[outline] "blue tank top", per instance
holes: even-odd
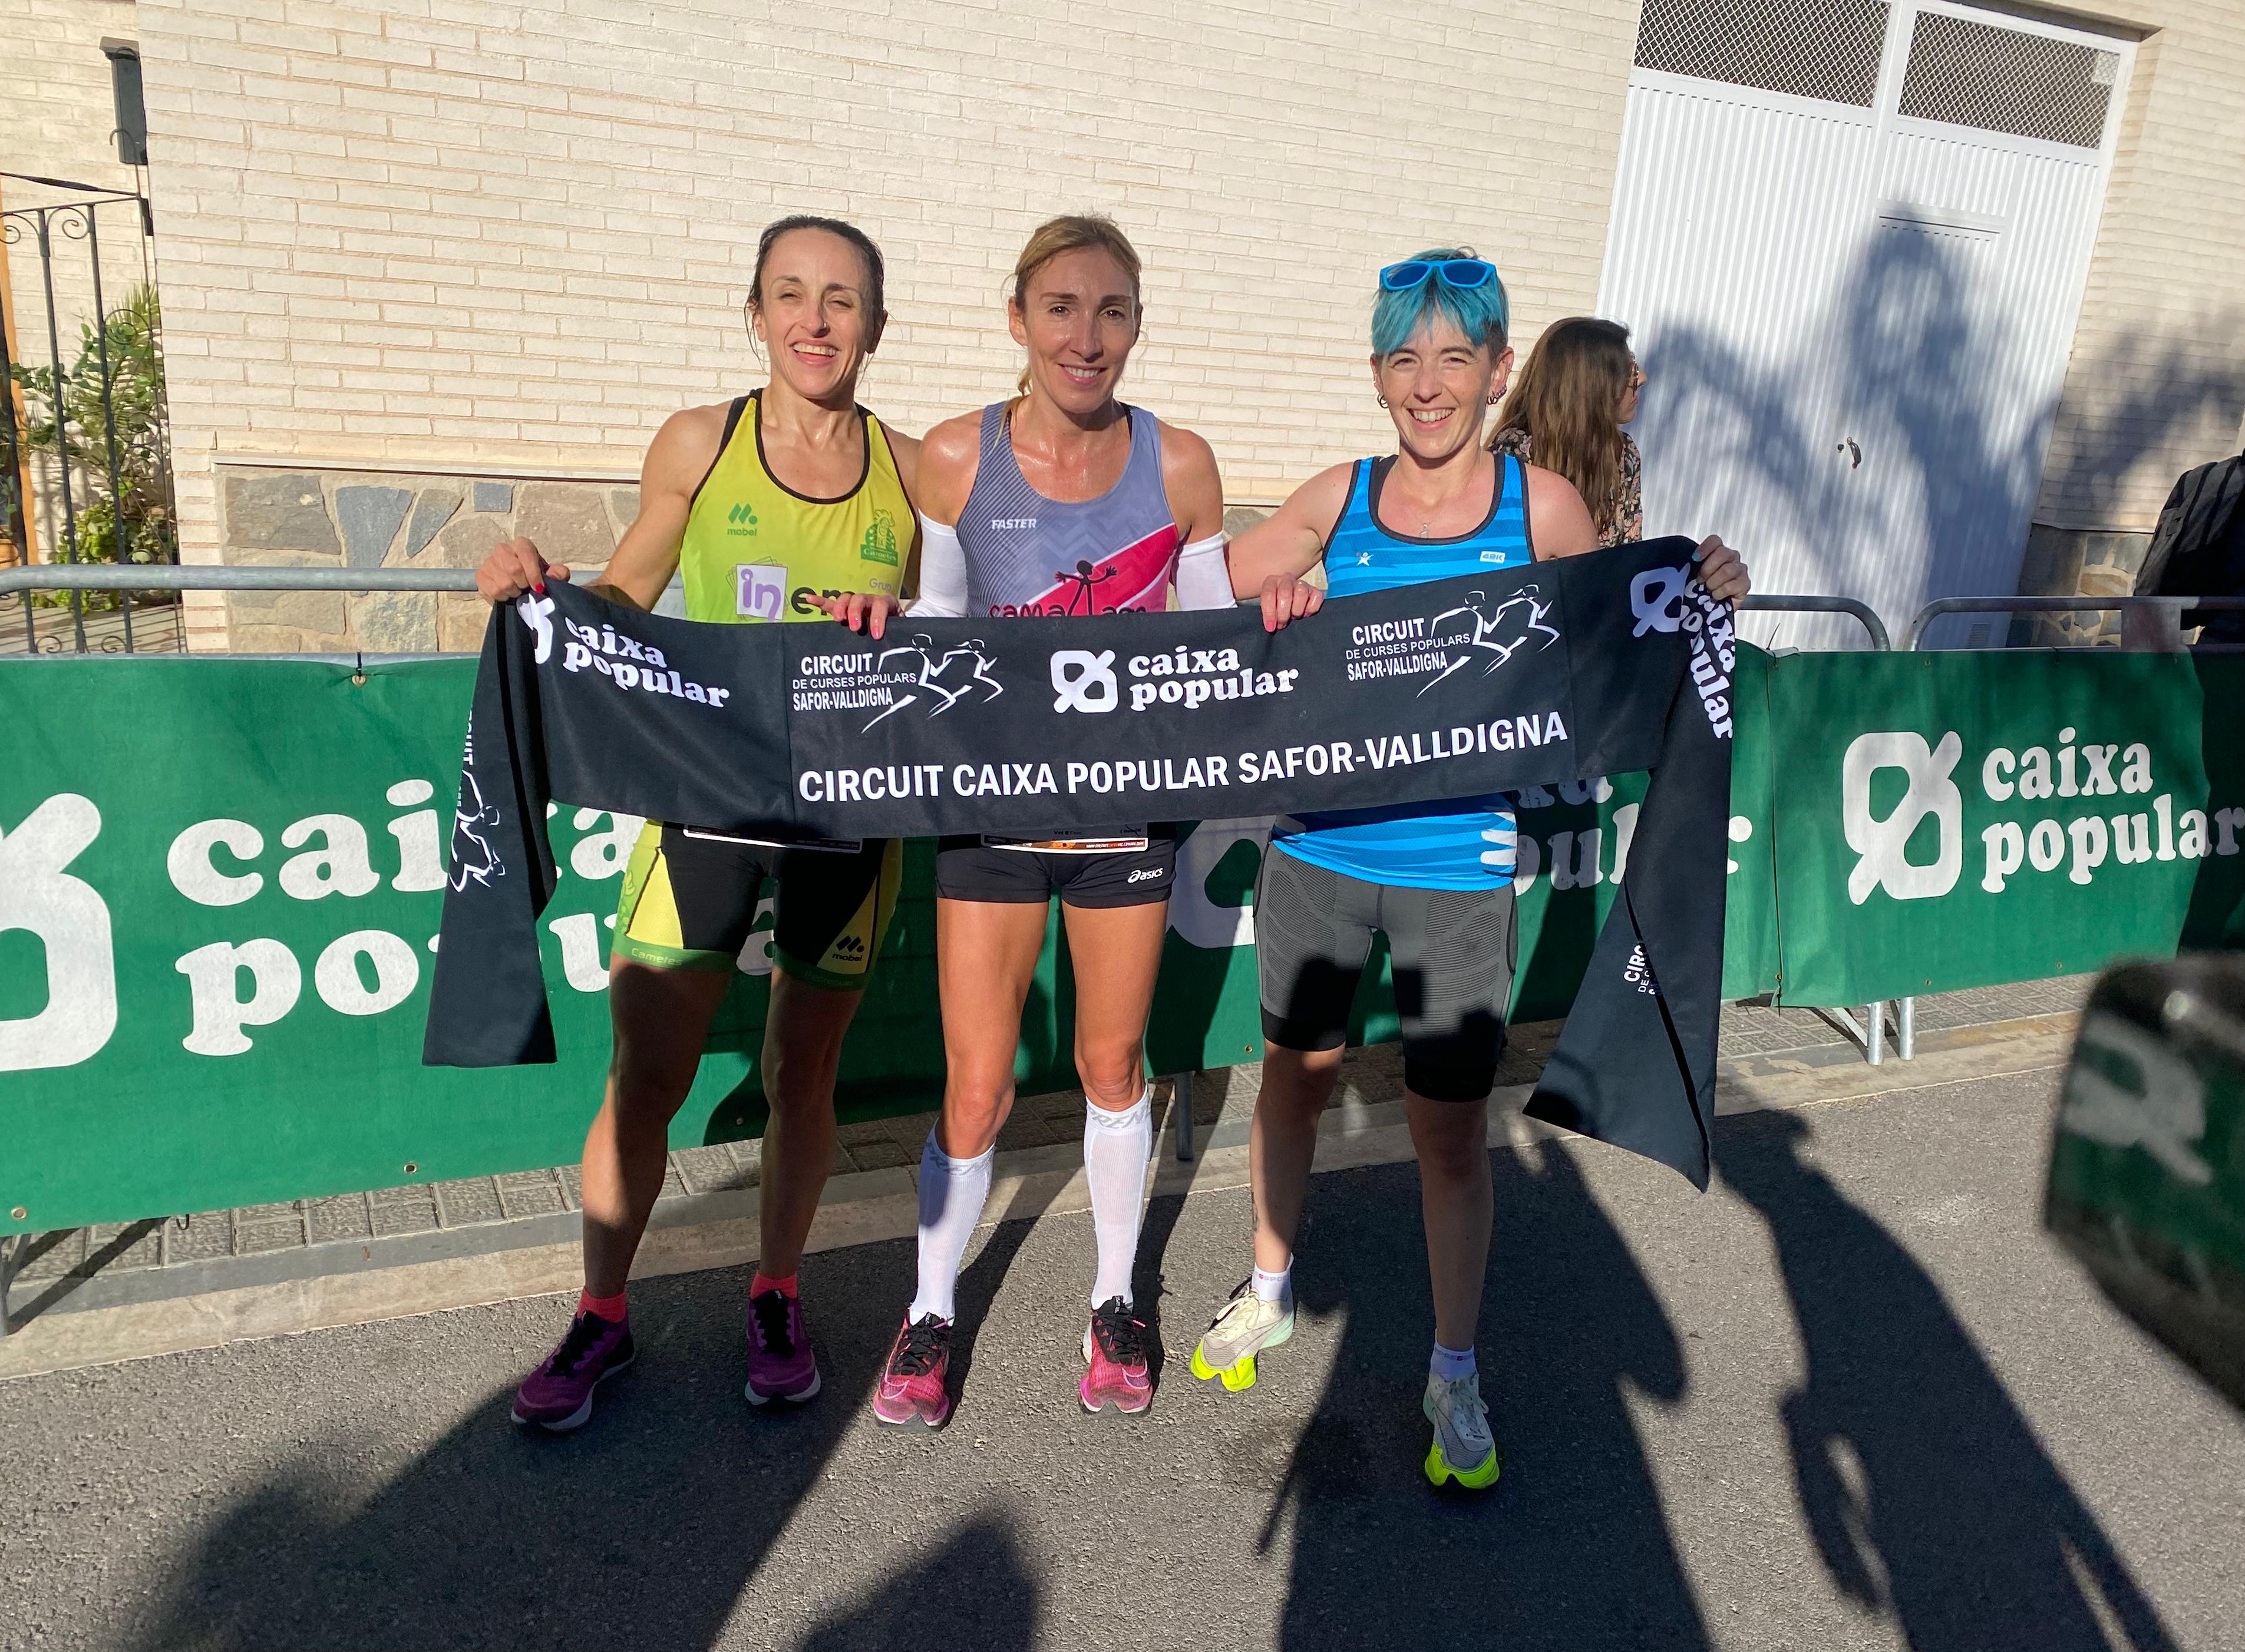
[[[1272,835],[1273,846],[1299,859],[1360,879],[1388,885],[1463,890],[1502,888],[1514,878],[1516,840],[1514,814],[1502,794],[1448,802],[1309,814],[1280,819]],[[1353,470],[1347,502],[1328,540],[1323,559],[1330,596],[1340,598],[1530,563],[1525,469],[1517,457],[1501,456],[1489,515],[1477,528],[1456,538],[1425,539],[1395,534],[1378,524],[1377,499],[1394,458],[1359,461]]]

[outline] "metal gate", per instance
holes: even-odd
[[[56,561],[157,565],[177,563],[176,519],[153,267],[153,222],[146,197],[12,172],[0,177],[33,188],[34,200],[1,212],[6,313],[0,326],[0,562]],[[0,650],[17,640],[33,651],[126,651],[151,642],[146,617],[136,639],[134,598],[125,592],[94,597],[77,589],[44,606],[20,592],[21,614],[0,614]],[[38,300],[31,338],[17,326],[27,290]],[[138,274],[125,294],[114,290],[119,265]],[[177,624],[160,623],[163,647],[178,647]],[[104,245],[132,250],[105,267]]]
[[[1929,598],[2013,592],[2100,210],[2133,49],[2129,42],[1935,0],[1646,0],[1632,73],[1599,310],[1631,325],[1650,381],[1635,433],[1645,452],[1647,531],[1723,534],[1748,551],[1760,584],[1863,599],[1896,629]],[[1828,621],[1790,618],[1749,623],[1756,641],[1828,647],[1838,639]]]

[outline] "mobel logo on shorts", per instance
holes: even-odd
[[[1295,691],[1300,670],[1258,671],[1243,665],[1236,649],[1198,650],[1182,646],[1166,653],[1131,656],[1127,662],[1129,709],[1141,713],[1158,705],[1176,705],[1189,710],[1216,701],[1232,701]],[[1116,651],[1059,650],[1051,656],[1050,669],[1055,712],[1106,713],[1122,705],[1124,685],[1117,675]]]

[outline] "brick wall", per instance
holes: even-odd
[[[1148,320],[1129,393],[1214,441],[1236,501],[1272,501],[1315,467],[1386,439],[1363,369],[1370,271],[1422,245],[1465,240],[1499,259],[1527,333],[1594,300],[1636,13],[1631,0],[1584,0],[1563,11],[1491,0],[1428,10],[1397,2],[1093,4],[834,3],[811,30],[793,8],[716,0],[573,0],[565,7],[417,0],[141,0],[139,21],[152,127],[186,555],[217,556],[216,457],[315,456],[383,464],[632,465],[665,414],[758,381],[739,314],[757,230],[789,210],[838,211],[865,224],[889,254],[894,325],[865,386],[867,402],[907,430],[1007,393],[1019,358],[1002,326],[1002,279],[1027,230],[1052,212],[1095,207],[1116,215],[1148,259]]]
[[[2238,449],[2245,411],[2245,6],[2234,0],[2133,0],[2127,14],[2154,30],[2140,47],[2036,518],[2060,530],[2148,531],[2175,477],[2185,469]]]

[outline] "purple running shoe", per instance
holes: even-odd
[[[748,1374],[743,1395],[750,1405],[761,1406],[775,1398],[798,1404],[809,1401],[820,1391],[821,1381],[799,1300],[776,1288],[750,1298],[747,1330]]]
[[[627,1322],[610,1322],[586,1310],[576,1317],[565,1337],[546,1359],[523,1381],[513,1403],[512,1415],[514,1423],[559,1432],[574,1430],[589,1419],[597,1385],[632,1364],[636,1351]]]

